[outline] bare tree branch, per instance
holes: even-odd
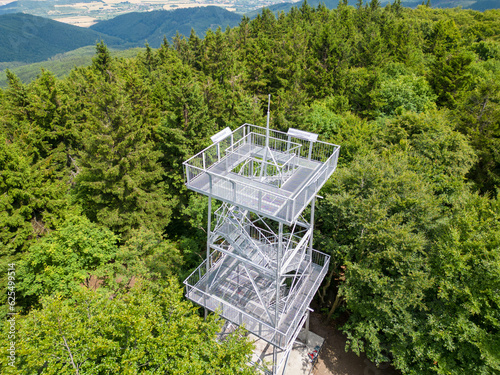
[[[79,369],[75,364],[71,350],[63,333],[60,325],[60,321],[58,317],[57,319],[59,327],[59,332],[61,335],[63,339],[64,343],[64,345],[69,354],[71,363],[76,372],[77,375],[81,375],[79,373]]]

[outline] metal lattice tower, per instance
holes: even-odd
[[[336,169],[340,146],[318,141],[316,134],[293,129],[286,133],[245,123],[234,131],[227,128],[212,137],[213,144],[183,163],[187,187],[209,197],[207,258],[185,281],[187,298],[211,311],[218,311],[221,316],[233,324],[242,325],[250,332],[273,346],[273,362],[270,369],[263,364],[258,364],[264,372],[275,374],[284,372],[291,348],[304,323],[308,323],[309,305],[328,269],[330,257],[312,248],[315,201],[317,192]],[[212,226],[212,198],[222,201],[222,205],[215,213],[215,222]],[[302,214],[310,206],[308,221]]]

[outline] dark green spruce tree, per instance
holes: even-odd
[[[171,213],[170,204],[162,182],[163,170],[158,161],[162,154],[155,149],[151,137],[151,125],[147,117],[142,116],[136,109],[132,99],[136,98],[137,88],[131,87],[130,83],[113,72],[113,62],[104,57],[110,52],[98,44],[98,53],[90,70],[84,73],[89,86],[89,90],[82,90],[87,97],[82,98],[87,114],[86,122],[81,128],[82,149],[80,157],[78,174],[75,180],[75,195],[89,218],[104,225],[127,238],[131,230],[143,227],[160,232],[169,222]],[[139,85],[140,81],[135,80],[135,84]]]

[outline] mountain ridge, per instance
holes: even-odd
[[[45,18],[22,13],[8,14],[0,15],[0,49],[0,60],[3,62],[20,61],[25,62],[35,62],[47,59],[54,55],[72,50],[81,47],[93,44],[101,40],[111,46],[118,45],[124,45],[121,39],[88,29],[66,24]]]
[[[475,0],[471,1],[465,0],[431,0],[431,7],[438,8],[452,8],[461,7],[464,9],[468,9],[482,11],[500,8],[500,0]],[[277,14],[282,11],[286,13],[293,7],[297,7],[300,8],[305,1],[307,2],[309,6],[316,7],[322,2],[327,8],[332,9],[338,7],[339,0],[299,0],[296,2],[288,2],[280,3],[268,6],[265,7]],[[415,8],[422,4],[422,0],[402,0],[400,4],[404,7]],[[244,14],[251,19],[261,13],[263,8],[261,8],[254,11]],[[348,6],[357,6],[357,0],[348,0]],[[395,2],[384,0],[380,2],[382,7]],[[370,1],[365,0],[363,4],[368,4]]]
[[[153,11],[145,13],[139,12],[128,13],[109,20],[98,22],[90,27],[91,30],[97,31],[120,38],[131,43],[138,43],[142,45],[147,42],[152,48],[158,48],[162,42],[165,35],[169,40],[178,32],[183,35],[188,36],[193,28],[199,36],[203,36],[208,28],[213,29],[219,27],[233,27],[238,25],[241,20],[242,16],[219,7],[213,6],[205,7],[183,8],[172,10],[167,10]]]

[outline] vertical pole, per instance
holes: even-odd
[[[270,153],[269,146],[269,131],[270,111],[270,95],[269,93],[268,100],[268,110],[267,114],[266,131],[265,146],[262,164],[262,167],[260,173],[260,178],[263,179],[267,174],[267,158],[268,150]]]
[[[267,114],[266,131],[266,148],[269,148],[269,131],[270,113],[270,99],[271,95],[269,93],[268,98],[268,109]]]
[[[311,231],[310,235],[308,253],[312,262],[312,256],[313,236],[314,224],[315,206],[316,196],[315,194],[311,202],[311,208],[310,227]]]
[[[312,253],[313,239],[314,221],[315,207],[316,195],[314,195],[314,196],[311,203],[311,209],[310,228],[311,232],[310,233],[310,237],[308,250],[308,254],[310,258],[310,262],[312,263]],[[305,333],[305,344],[309,343],[308,342],[309,331],[310,315],[310,311],[308,307],[307,312],[306,324]]]
[[[275,318],[275,329],[278,330],[279,320],[279,312],[280,290],[281,263],[281,256],[283,240],[283,223],[280,222],[279,224],[278,245],[276,259],[277,263],[276,264],[276,287]],[[273,374],[277,374],[278,370],[278,356],[277,349],[276,345],[273,348]]]
[[[206,270],[207,275],[211,267],[210,261],[210,257],[211,227],[211,213],[212,199],[209,195],[208,200],[208,211],[207,238],[207,251]],[[207,317],[208,311],[205,304],[204,315],[205,320]],[[208,280],[208,276],[207,276],[206,293],[207,295],[208,293],[208,287],[209,289]]]
[[[286,359],[284,363],[284,365],[282,371],[282,375],[284,375],[286,370],[287,365],[290,355],[291,350],[290,348],[287,352]]]
[[[273,356],[272,373],[273,375],[277,375],[278,373],[278,350],[277,346],[273,346]]]
[[[276,260],[277,258],[276,273],[276,296],[275,319],[275,326],[277,330],[279,321],[279,311],[280,289],[281,266],[281,259],[283,239],[283,223],[279,222],[279,229],[278,246]]]
[[[308,344],[309,329],[310,319],[310,311],[308,308],[306,313],[307,315],[306,319],[305,334],[305,341],[304,339],[305,344]]]

